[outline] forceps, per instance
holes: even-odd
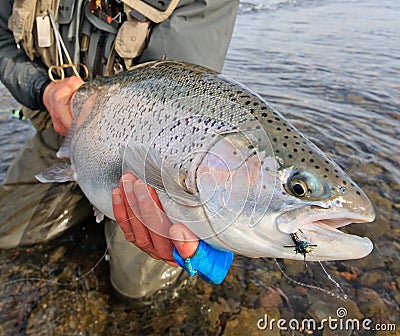
[[[48,72],[49,77],[54,83],[58,80],[62,81],[65,77],[65,69],[71,68],[75,76],[81,77],[78,70],[82,69],[85,75],[81,78],[85,81],[88,77],[88,68],[83,63],[75,64],[73,63],[65,45],[52,15],[49,11],[48,13],[49,17],[54,33],[57,48],[59,56],[60,65],[53,65],[49,67]],[[60,75],[60,79],[55,79],[53,75],[53,70]],[[65,55],[68,63],[64,63],[62,51]]]

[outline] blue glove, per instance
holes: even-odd
[[[173,257],[180,267],[181,267],[192,276],[197,273],[202,279],[211,284],[220,284],[225,278],[233,261],[233,253],[217,250],[200,239],[199,245],[193,257],[184,260],[179,254],[175,246],[173,253]]]

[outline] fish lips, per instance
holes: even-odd
[[[289,211],[279,216],[276,220],[276,226],[280,232],[288,234],[301,232],[301,240],[306,240],[309,244],[314,245],[311,252],[307,253],[307,260],[314,261],[345,260],[362,258],[368,255],[373,249],[373,244],[369,238],[345,233],[336,229],[353,223],[363,223],[372,222],[375,218],[375,214],[372,208],[364,214],[355,213],[342,208],[325,208],[315,205],[311,205]],[[298,255],[292,259],[302,259],[304,255]]]

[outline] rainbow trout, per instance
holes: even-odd
[[[124,171],[131,171],[156,190],[166,213],[172,221],[184,223],[198,236],[217,248],[229,250],[249,257],[271,257],[302,259],[305,254],[294,244],[295,249],[286,247],[293,244],[293,238],[308,243],[307,260],[338,260],[362,258],[371,252],[372,244],[369,239],[341,232],[338,228],[353,223],[370,222],[374,220],[374,210],[368,198],[343,170],[291,125],[259,96],[244,86],[222,75],[201,67],[180,62],[159,61],[145,64],[125,73],[84,84],[75,94],[72,104],[75,121],[60,154],[70,157],[71,164],[52,167],[37,176],[40,181],[47,182],[75,180],[98,211],[113,220],[111,195]]]

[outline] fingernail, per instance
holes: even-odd
[[[124,191],[130,193],[134,190],[134,184],[132,180],[128,179],[122,181]]]
[[[176,245],[181,245],[185,242],[185,238],[182,232],[183,231],[177,230],[173,231],[170,231],[170,238],[173,240]]]
[[[122,202],[122,198],[120,192],[113,192],[113,200],[114,204],[120,204]]]
[[[141,201],[145,200],[148,196],[149,192],[145,183],[139,180],[134,184],[134,186],[135,194],[139,201]]]

